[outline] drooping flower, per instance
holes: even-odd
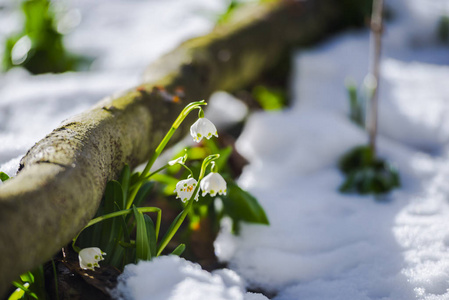
[[[214,172],[211,172],[201,180],[200,185],[201,190],[202,188],[202,196],[206,195],[208,192],[211,196],[215,196],[218,192],[219,195],[226,195],[227,187],[226,182],[222,176],[218,173]]]
[[[83,269],[87,269],[94,270],[94,267],[100,267],[98,263],[100,261],[104,260],[104,255],[106,255],[107,254],[100,249],[101,248],[93,247],[89,247],[91,248],[86,248],[82,249],[79,253],[79,263],[81,268]]]
[[[192,137],[193,137],[194,141],[199,142],[201,141],[203,137],[209,139],[213,136],[219,137],[218,136],[217,130],[215,126],[211,121],[206,118],[202,117],[204,118],[200,118],[191,126],[190,131]]]
[[[172,166],[179,163],[180,164],[184,164],[187,158],[187,155],[183,155],[185,156],[182,156],[168,162],[168,165]]]
[[[193,193],[195,190],[198,183],[197,182],[194,178],[187,178],[189,179],[182,180],[177,183],[175,191],[173,191],[177,193],[177,197],[175,198],[180,198],[182,202],[185,202],[191,198]],[[199,193],[197,193],[196,197],[195,195],[195,200],[199,201],[198,200]]]

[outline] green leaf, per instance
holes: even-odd
[[[118,181],[112,180],[107,183],[105,191],[105,205],[104,214],[107,214],[115,211],[115,207],[114,202],[115,204],[116,202],[120,209],[124,209],[125,202],[124,201],[123,195],[124,193],[121,185]]]
[[[21,290],[27,295],[35,299],[39,300],[36,294],[31,291],[24,285],[17,281],[14,281],[13,284],[16,287]],[[19,297],[18,299],[20,299]]]
[[[45,280],[44,269],[42,264],[35,269],[31,272],[33,276],[34,281],[33,284],[31,284],[29,289],[32,293],[36,295],[37,299],[45,299],[46,297]]]
[[[112,180],[107,183],[105,191],[105,197],[103,205],[103,215],[111,213],[116,211],[118,206],[120,211],[123,207],[124,203],[122,186],[118,181]],[[101,239],[100,248],[109,253],[111,252],[114,244],[114,241],[117,237],[120,231],[120,224],[118,218],[113,218],[104,221],[101,227]]]
[[[249,193],[240,188],[236,183],[231,180],[228,180],[227,185],[227,196],[221,196],[225,212],[233,219],[237,221],[243,221],[262,224],[269,225],[269,221],[264,210],[255,197],[254,197]]]
[[[29,271],[21,275],[20,276],[20,277],[23,282],[34,283],[34,278],[33,274]]]
[[[129,186],[132,187],[139,181],[140,177],[140,172],[134,172],[130,177],[130,179]]]
[[[129,255],[130,249],[123,249],[120,238],[123,238],[125,244],[131,244],[131,240],[128,228],[124,216],[119,216],[121,217],[117,217],[117,222],[121,227],[120,232],[117,236],[117,240],[114,244],[115,247],[110,256],[109,253],[106,257],[106,263],[121,269],[124,265],[135,262],[134,258],[133,260],[129,259]]]
[[[186,247],[185,244],[180,244],[176,249],[175,248],[171,254],[179,256],[183,253]]]
[[[165,174],[157,173],[159,174],[154,174],[151,179],[157,182],[162,183],[166,185],[163,191],[164,195],[173,195],[177,182],[178,184],[179,179],[176,178]]]
[[[149,244],[145,221],[143,214],[137,210],[136,206],[133,205],[132,209],[133,209],[134,216],[136,221],[136,262],[143,260],[149,260],[151,257],[150,247]]]
[[[130,180],[131,178],[130,173],[130,169],[129,165],[125,164],[120,177],[120,182],[122,187],[124,203],[126,202],[130,185]],[[120,209],[124,209],[124,205],[126,204],[123,204],[123,207]]]
[[[146,198],[151,191],[152,187],[153,187],[154,183],[150,181],[148,181],[144,183],[139,190],[135,198],[133,203],[137,206],[141,204]]]
[[[8,298],[8,300],[18,300],[23,299],[24,295],[25,295],[25,291],[19,287],[15,290],[14,291]],[[17,285],[13,283],[13,286],[14,284],[17,288]]]
[[[0,172],[0,180],[3,182],[9,179],[11,178],[5,173],[3,172]]]
[[[149,242],[150,250],[150,258],[156,256],[157,247],[156,234],[155,227],[151,217],[145,214],[144,217],[145,222],[146,226],[147,236]]]
[[[183,213],[183,210],[182,213],[181,211],[173,221],[168,229],[165,233],[161,241],[160,245],[162,245],[167,238],[177,222],[180,218]],[[158,249],[159,251],[159,248]]]

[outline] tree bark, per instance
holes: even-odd
[[[178,114],[188,102],[207,99],[214,90],[235,90],[251,83],[263,72],[274,66],[290,47],[310,43],[339,28],[344,24],[347,5],[358,5],[356,0],[326,0],[290,1],[244,8],[236,13],[234,19],[205,36],[189,40],[148,67],[145,74],[144,84],[124,92],[120,95],[104,99],[91,109],[68,120],[31,148],[21,161],[20,171],[16,177],[6,182],[0,188],[0,296],[5,294],[11,282],[21,274],[48,260],[78,232],[94,215],[102,196],[107,181],[117,177],[126,162],[133,167],[147,160]],[[172,140],[177,141],[186,133],[188,126],[182,126]],[[174,101],[167,93],[174,94],[182,89],[181,101]]]

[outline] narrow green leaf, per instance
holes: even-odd
[[[168,229],[164,235],[161,241],[160,245],[162,245],[164,242],[168,237],[170,233],[179,219],[183,213],[183,210],[182,213],[181,211],[173,221]],[[159,251],[159,246],[158,249]]]
[[[120,181],[122,188],[123,194],[123,198],[125,202],[127,199],[129,189],[130,185],[130,180],[131,178],[130,173],[130,169],[129,165],[126,164],[123,169],[120,177]],[[124,207],[123,205],[122,210]]]
[[[29,290],[35,295],[36,295],[37,299],[45,299],[46,297],[45,280],[44,269],[42,264],[35,269],[31,271],[34,282],[30,285]]]
[[[123,209],[124,203],[122,186],[118,181],[112,180],[107,183],[105,191],[105,197],[103,207],[103,215],[111,213],[117,211],[117,205],[119,208],[119,210]],[[104,221],[101,227],[101,239],[100,248],[109,254],[112,250],[120,230],[120,224],[117,218],[113,218]]]
[[[179,256],[183,253],[186,247],[185,244],[180,244],[171,254]]]
[[[37,295],[32,292],[24,285],[17,281],[14,281],[13,284],[16,287],[22,290],[27,295],[35,299],[39,300],[37,296]]]
[[[232,181],[228,181],[227,188],[227,196],[221,197],[223,202],[224,208],[227,214],[232,218],[236,220],[240,220],[253,223],[258,223],[262,224],[269,225],[269,221],[264,210],[255,197],[254,197],[249,193],[241,189],[236,183]]]
[[[139,206],[146,198],[151,191],[151,190],[155,183],[148,181],[146,182],[145,182],[139,190],[134,200],[134,205]]]
[[[24,294],[25,296],[25,291],[23,289],[19,288],[18,288],[12,293],[11,294],[8,298],[8,300],[18,300],[23,299]],[[13,284],[17,287],[14,283]]]
[[[143,214],[137,210],[137,209],[133,204],[133,211],[136,222],[136,262],[140,260],[147,260],[150,252],[150,250],[146,228],[145,220]]]
[[[150,250],[148,260],[151,260],[152,257],[156,256],[157,245],[155,227],[151,217],[145,214],[144,217],[146,228],[148,241],[149,241]]]
[[[123,196],[123,190],[122,186],[119,181],[113,180],[112,180],[107,183],[105,191],[105,207],[104,214],[111,213],[109,212],[113,212],[116,210],[114,204],[115,203],[117,203],[120,209],[124,209],[125,202]]]

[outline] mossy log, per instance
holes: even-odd
[[[22,160],[20,170],[16,177],[6,182],[0,188],[0,295],[4,295],[10,286],[10,282],[21,274],[48,260],[76,234],[94,215],[102,196],[107,181],[116,178],[125,163],[133,167],[147,159],[181,110],[188,102],[207,99],[214,90],[231,91],[249,84],[263,72],[273,67],[291,46],[310,43],[346,25],[348,6],[359,5],[357,0],[324,0],[292,1],[245,7],[238,11],[229,23],[222,25],[206,36],[191,39],[149,66],[142,85],[101,101],[91,109],[66,121],[29,150]],[[174,142],[184,135],[188,128],[184,125],[173,138]],[[178,102],[168,94],[184,94]]]

